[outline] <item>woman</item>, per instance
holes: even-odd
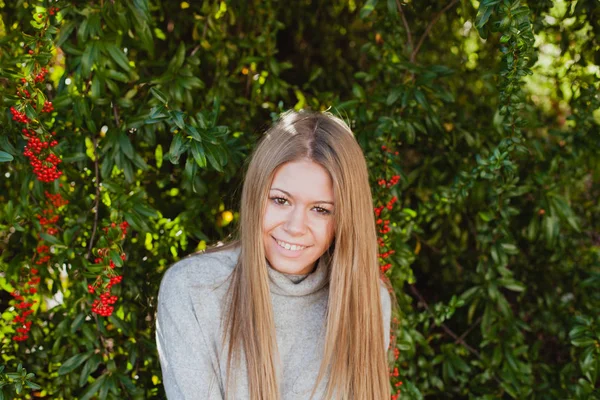
[[[335,399],[380,400],[390,398],[389,375],[386,354],[389,345],[392,298],[388,287],[380,278],[373,206],[364,156],[350,129],[342,120],[327,113],[288,112],[268,131],[251,157],[242,192],[238,241],[182,260],[166,271],[159,291],[156,336],[165,389],[169,399],[247,399],[258,400]]]

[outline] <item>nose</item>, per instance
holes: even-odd
[[[288,214],[286,222],[284,226],[285,231],[291,235],[298,236],[304,234],[306,230],[306,216],[304,210],[300,207],[296,207]]]

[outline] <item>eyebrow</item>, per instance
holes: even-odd
[[[282,189],[278,188],[272,188],[269,190],[277,190],[284,193],[288,196],[292,198],[295,197],[288,192]],[[334,206],[334,203],[330,201],[315,201],[317,202],[313,202],[313,204],[329,204],[333,206]]]

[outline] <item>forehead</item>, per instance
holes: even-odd
[[[333,202],[334,195],[332,181],[329,173],[320,165],[310,160],[300,160],[286,163],[276,169],[271,186],[272,189],[280,189],[289,193],[294,197],[300,200],[313,201],[329,201]]]

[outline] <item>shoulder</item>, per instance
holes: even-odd
[[[206,253],[194,254],[186,257],[177,262],[167,269],[161,281],[160,290],[160,296],[167,297],[174,295],[180,296],[183,292],[189,292],[190,288],[209,287],[222,283],[229,277],[237,262],[239,255],[239,250],[236,248],[228,248],[221,250],[217,250]]]

